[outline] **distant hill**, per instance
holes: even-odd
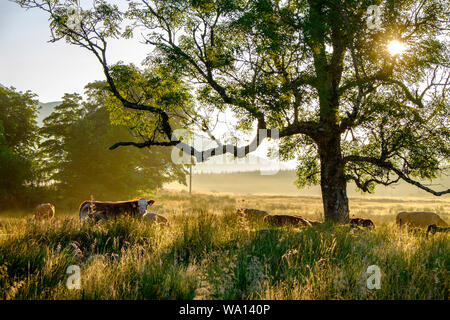
[[[43,122],[43,118],[44,119],[50,115],[54,110],[54,108],[60,104],[61,104],[61,101],[56,101],[54,102],[48,102],[46,103],[42,102],[38,102],[38,106],[39,106],[37,121],[39,126],[42,126]],[[9,89],[8,88],[0,83],[0,87],[5,89]]]
[[[50,115],[54,110],[54,108],[60,104],[61,104],[61,101],[57,101],[53,102],[46,102],[48,103],[39,102],[38,104],[40,107],[38,117],[37,119],[39,127],[40,125],[41,127],[43,123],[43,119],[44,119]]]

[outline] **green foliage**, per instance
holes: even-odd
[[[34,159],[36,143],[38,140],[38,135],[36,122],[37,102],[31,92],[21,93],[14,90],[0,87],[0,208],[11,208],[20,205],[28,205],[30,193],[26,191],[32,188],[31,183],[35,175],[36,163]]]
[[[5,142],[6,140],[4,136],[3,129],[0,121],[0,207],[6,208],[4,207],[10,208],[16,205],[19,199],[23,198],[23,194],[25,187],[24,183],[32,177],[31,165],[31,161],[15,153]]]
[[[189,91],[189,87],[182,82],[177,75],[161,66],[153,66],[151,61],[147,62],[148,68],[141,70],[133,65],[125,65],[119,62],[111,67],[111,75],[114,79],[115,84],[120,93],[129,101],[143,105],[148,104],[163,110],[169,115],[171,124],[173,128],[178,128],[187,122],[186,112],[191,110],[191,97]],[[138,136],[149,137],[153,137],[153,139],[160,139],[164,134],[159,127],[161,120],[158,115],[149,114],[146,110],[134,110],[125,108],[119,100],[110,93],[107,98],[105,105],[111,113],[111,120],[113,124],[124,125],[131,129],[132,132]]]
[[[62,100],[62,103],[55,107],[53,113],[43,120],[43,125],[40,129],[42,140],[39,146],[39,150],[43,164],[42,176],[46,178],[43,179],[49,181],[58,180],[57,175],[61,168],[67,160],[67,150],[65,150],[64,146],[70,133],[71,126],[82,118],[84,111],[81,105],[82,97],[77,94],[65,94]]]
[[[35,95],[29,91],[24,93],[15,91],[14,88],[9,89],[0,87],[0,122],[3,128],[4,143],[11,148],[15,152],[23,156],[30,155],[38,142],[37,128],[37,122],[36,122],[38,106],[38,102],[35,98]]]

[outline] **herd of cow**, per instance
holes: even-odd
[[[80,205],[79,212],[79,217],[82,222],[90,221],[97,222],[111,218],[116,219],[119,215],[141,216],[142,220],[164,224],[168,224],[168,220],[164,216],[154,213],[147,212],[147,209],[154,204],[154,200],[143,199],[114,202],[90,201],[85,201]],[[427,228],[427,233],[446,232],[450,229],[445,221],[440,218],[436,213],[430,212],[400,212],[396,218],[396,222],[399,227],[407,225],[416,228]],[[319,224],[322,222],[306,219],[297,215],[271,215],[261,210],[240,208],[237,212],[238,215],[250,219],[262,219],[265,223],[275,226],[283,226],[288,225],[298,227],[306,227]],[[36,219],[53,218],[55,214],[55,206],[49,203],[41,204],[36,207],[35,216]],[[371,229],[375,228],[374,222],[369,219],[357,218],[350,219],[350,225]]]
[[[400,212],[396,218],[396,224],[400,227],[407,226],[415,228],[427,228],[427,233],[446,232],[450,230],[450,227],[447,227],[447,223],[439,217],[436,213],[430,212]],[[241,208],[237,212],[240,216],[251,219],[261,219],[269,225],[278,226],[288,225],[298,227],[306,227],[321,224],[322,222],[310,220],[297,215],[270,215],[265,211],[254,209],[247,209]],[[372,229],[376,228],[374,224],[370,219],[356,218],[352,218],[350,221],[350,225]]]

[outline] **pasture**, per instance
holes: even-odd
[[[323,224],[300,230],[292,227],[271,228],[259,221],[248,221],[236,215],[237,207],[261,209],[273,214],[298,214],[314,220],[322,220],[322,205],[320,197],[242,196],[237,195],[193,194],[163,191],[146,197],[157,201],[150,210],[169,218],[170,226],[161,226],[130,218],[106,221],[93,225],[79,223],[76,210],[57,210],[53,221],[33,221],[27,212],[0,212],[0,299],[448,299],[450,283],[450,244],[448,235],[442,233],[427,237],[424,231],[399,230],[394,224],[396,212],[404,211],[434,211],[449,223],[450,201],[446,198],[350,198],[351,216],[373,219],[376,226],[375,230]],[[66,271],[71,264],[80,266],[81,288],[70,290],[65,286],[69,275]],[[380,289],[368,289],[366,283],[369,276],[366,272],[369,265],[377,265],[381,271]]]

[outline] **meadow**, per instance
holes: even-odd
[[[272,228],[259,221],[248,221],[235,214],[238,207],[262,209],[272,214],[297,214],[316,220],[322,220],[321,198],[311,196],[296,197],[280,196],[197,194],[162,191],[147,197],[157,200],[151,211],[164,215],[170,222],[169,226],[152,225],[133,218],[107,221],[94,225],[79,223],[76,210],[56,210],[56,217],[51,221],[34,221],[29,212],[0,212],[0,299],[449,299],[450,242],[447,234],[437,234],[427,237],[424,231],[399,230],[394,224],[396,212],[409,210],[423,210],[436,212],[449,223],[450,201],[446,198],[350,198],[351,216],[371,218],[377,227],[373,230],[324,224],[300,230],[292,227]],[[80,266],[81,288],[71,290],[65,285],[69,276],[66,272],[70,265]],[[379,266],[381,273],[380,289],[369,289],[366,283],[369,276],[366,269],[372,265]]]

